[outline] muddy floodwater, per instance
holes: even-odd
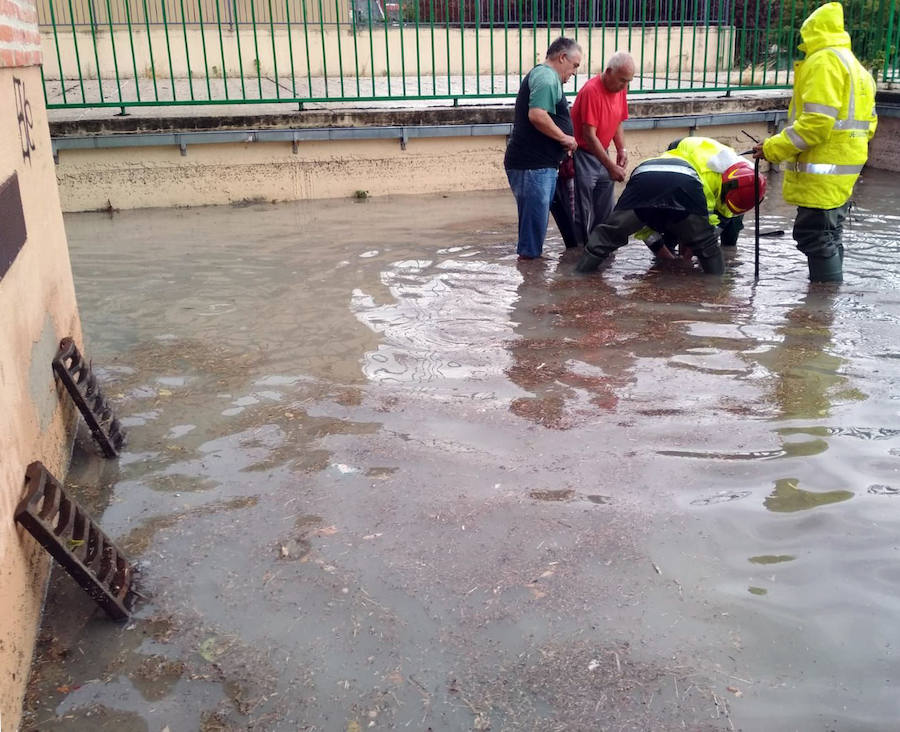
[[[575,259],[552,228],[542,261],[519,263],[515,255],[515,205],[509,192],[69,215],[66,220],[87,354],[130,435],[119,460],[102,460],[87,437],[77,447],[67,484],[142,571],[135,617],[125,625],[108,621],[64,573],[53,573],[22,729],[134,732],[256,730],[896,730],[900,721],[900,360],[900,242],[895,176],[871,170],[860,183],[846,234],[845,284],[809,286],[805,261],[789,239],[793,210],[783,204],[774,177],[760,227],[788,235],[762,238],[760,281],[754,283],[752,215],[723,278],[654,267],[646,247],[634,241],[594,276],[573,275]]]

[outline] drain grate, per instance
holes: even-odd
[[[29,465],[25,474],[26,493],[16,509],[15,520],[25,528],[105,611],[110,618],[121,621],[130,618],[130,609],[137,594],[132,586],[133,568],[121,551],[95,523],[83,508],[69,496],[64,488],[49,472],[42,463],[36,461]]]
[[[116,457],[125,442],[125,431],[113,413],[89,365],[85,364],[82,355],[71,338],[66,336],[60,343],[59,349],[52,363],[53,369],[63,383],[85,420],[94,438],[98,443],[107,459]]]

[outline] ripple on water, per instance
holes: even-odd
[[[881,427],[855,427],[825,426],[812,426],[810,427],[799,427],[781,428],[777,430],[778,434],[784,435],[803,434],[818,436],[836,436],[851,437],[866,440],[879,440],[892,439],[900,434],[900,429],[896,429]]]
[[[787,457],[808,457],[825,452],[828,448],[828,443],[824,440],[816,440],[786,443],[782,449],[772,450],[725,452],[717,452],[674,450],[659,450],[656,454],[673,457],[680,457],[696,459],[706,459],[732,461],[761,461]]]
[[[665,456],[698,459],[732,460],[745,461],[768,460],[783,457],[788,453],[783,448],[778,450],[751,451],[749,452],[713,452],[678,450],[658,450],[657,454]]]
[[[877,495],[893,496],[900,495],[900,488],[890,486],[881,484],[873,484],[868,487],[866,491],[870,494]]]
[[[378,348],[365,354],[363,368],[365,375],[373,382],[416,383],[434,383],[449,379],[457,383],[467,380],[480,380],[501,374],[509,358],[504,343],[511,335],[508,317],[521,278],[515,269],[496,263],[454,260],[436,265],[430,260],[403,260],[394,263],[382,272],[381,279],[394,299],[382,305],[372,296],[359,289],[352,294],[351,308],[359,320],[382,336]]]

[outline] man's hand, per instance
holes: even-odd
[[[621,165],[610,162],[610,164],[606,166],[611,180],[618,182],[624,181],[626,177],[626,169]]]
[[[763,150],[763,143],[759,143],[752,148],[752,157],[755,159],[766,159]]]
[[[622,168],[626,168],[628,161],[628,156],[626,148],[622,148],[617,150],[616,165]]]
[[[528,119],[538,131],[556,141],[568,152],[574,152],[578,147],[574,137],[563,133],[561,129],[555,124],[547,111],[539,107],[530,107],[528,113]]]

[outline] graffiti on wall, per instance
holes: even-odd
[[[36,148],[33,136],[33,117],[31,104],[26,93],[24,81],[13,76],[15,105],[23,160],[31,164],[31,154]]]

